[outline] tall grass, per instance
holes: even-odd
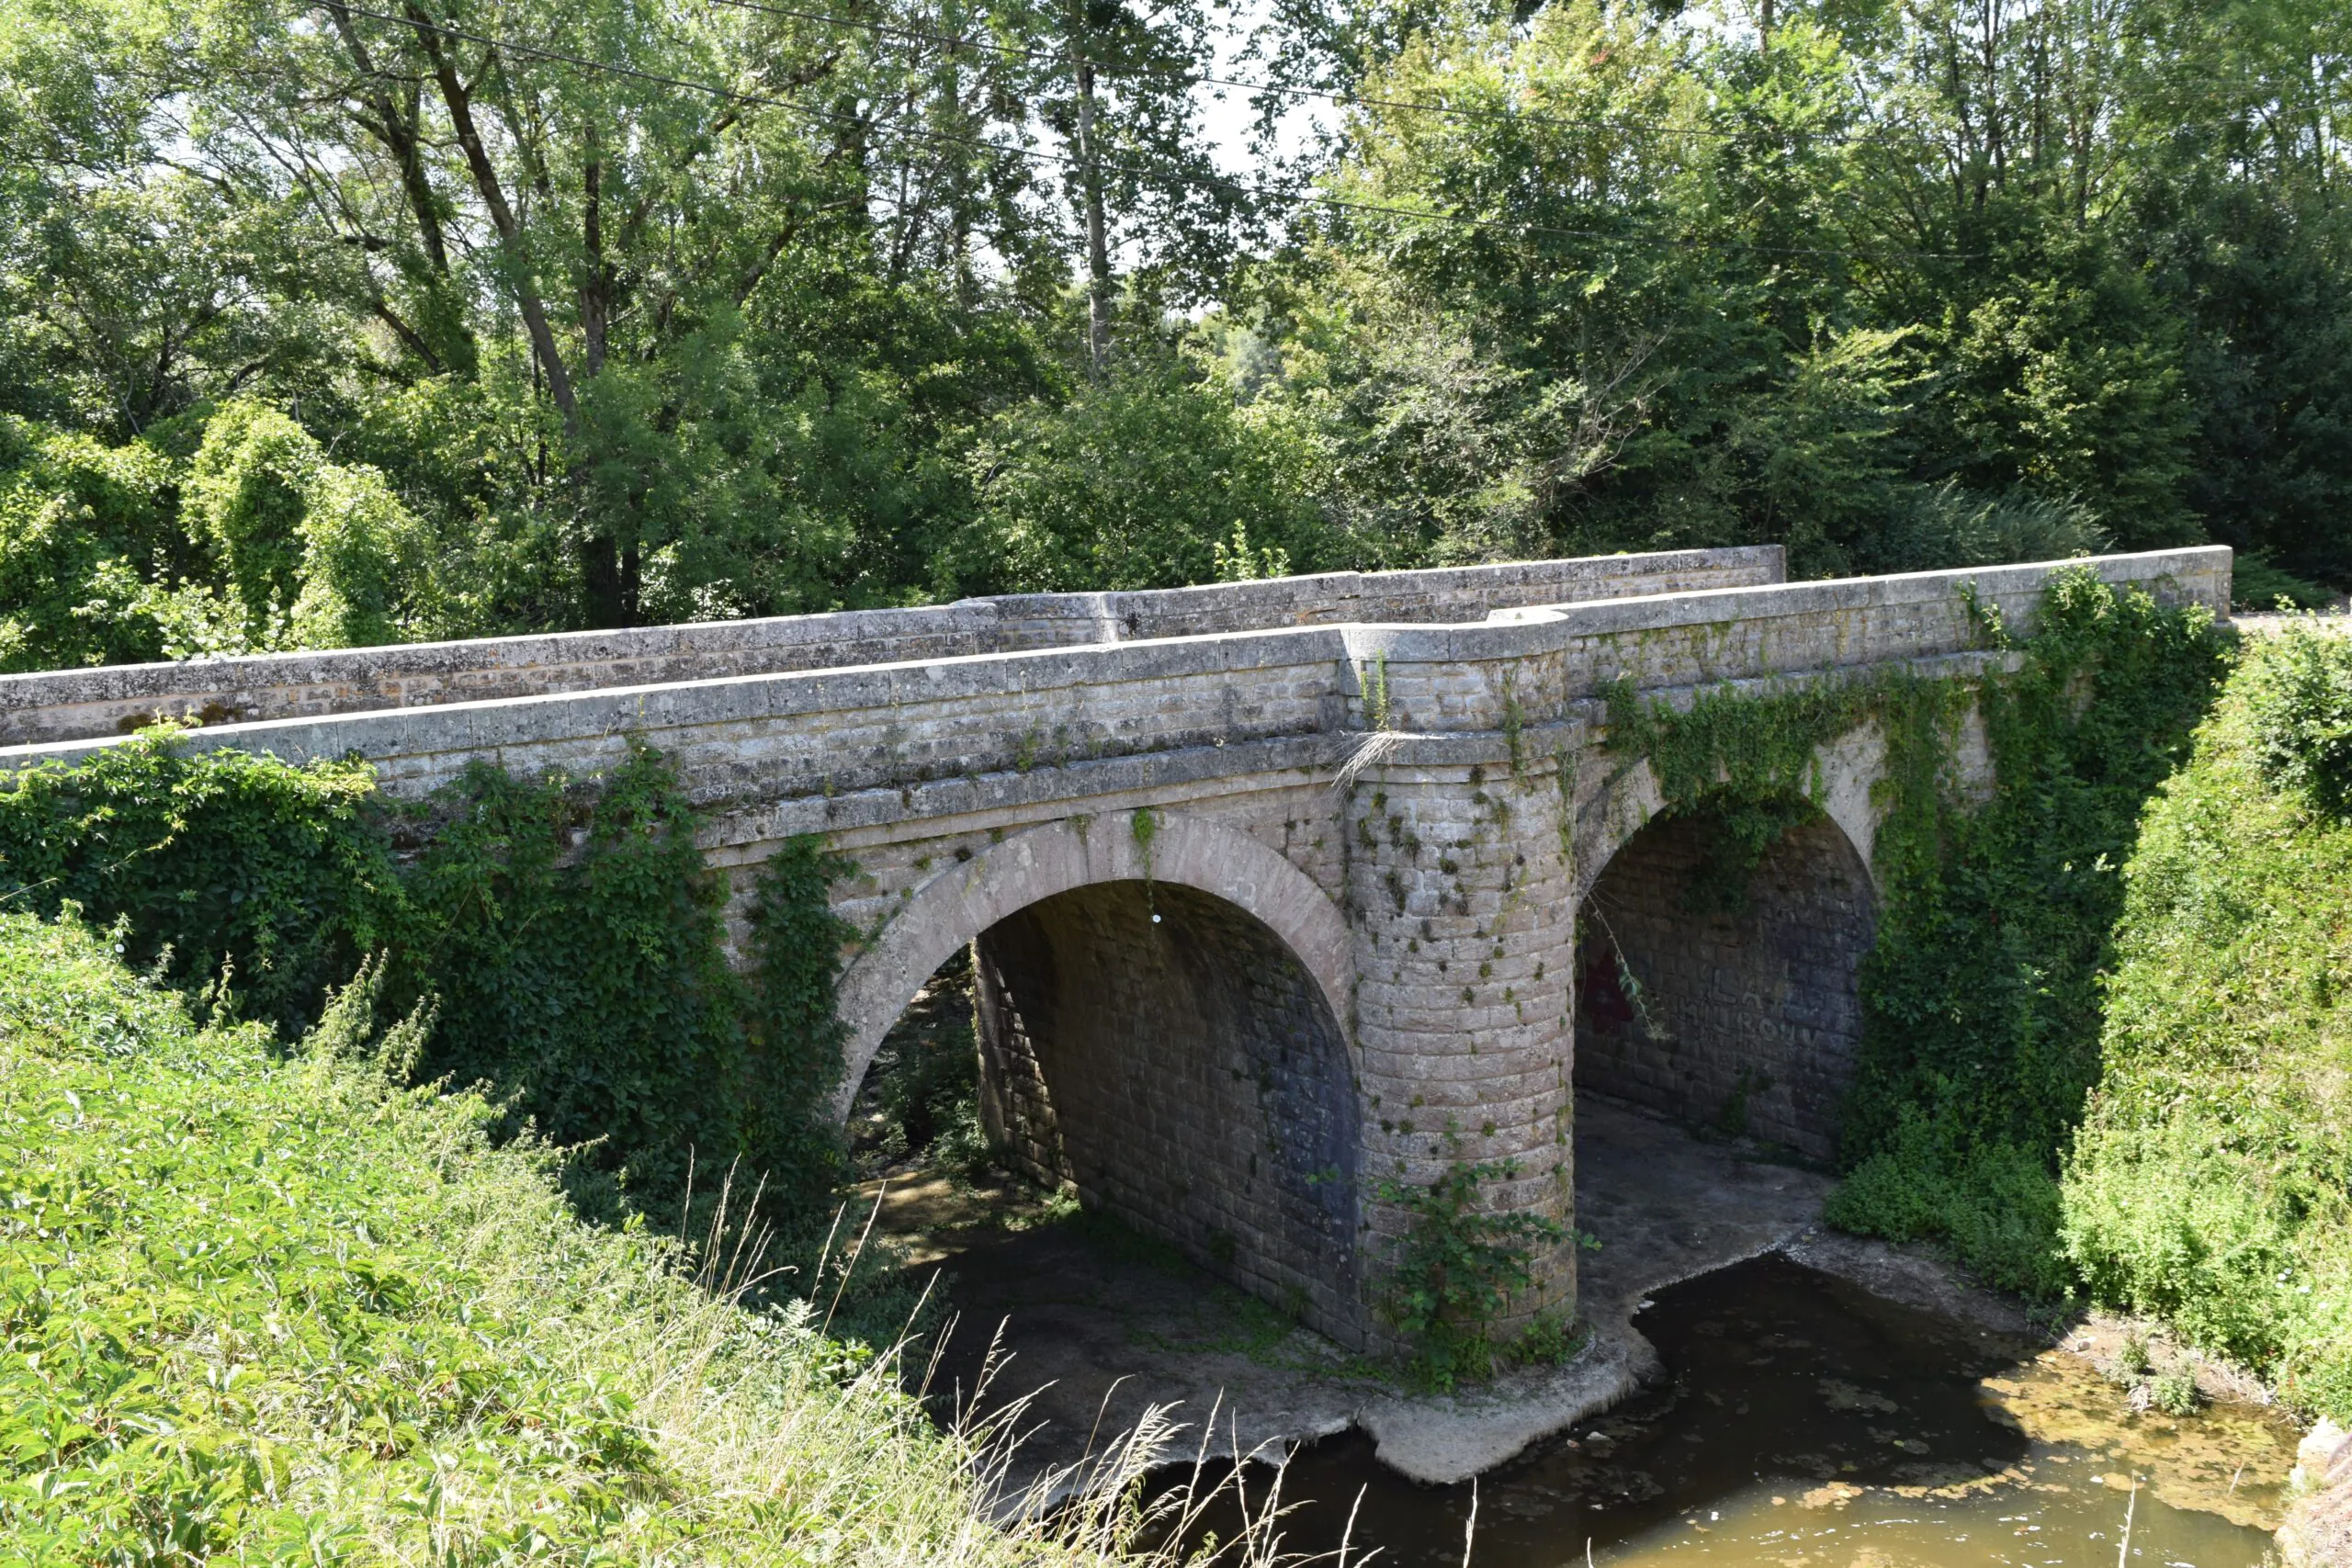
[[[723,1192],[708,1246],[581,1223],[560,1195],[555,1152],[487,1138],[495,1111],[477,1095],[392,1087],[422,1022],[375,1028],[373,984],[363,974],[290,1059],[258,1027],[201,1022],[181,999],[127,973],[106,941],[75,923],[0,917],[0,1558],[158,1563],[230,1558],[451,1565],[516,1561],[888,1566],[1173,1562],[1216,1492],[1206,1484],[1145,1505],[1142,1479],[1189,1440],[1161,1410],[1076,1468],[1013,1484],[1022,1406],[937,1425],[909,1384],[906,1342],[877,1351],[828,1336],[822,1291],[794,1294],[765,1263],[766,1237],[733,1225]],[[1279,1510],[1261,1503],[1219,1559],[1256,1566],[1283,1561]]]

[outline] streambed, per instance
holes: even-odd
[[[1657,1292],[1634,1320],[1666,1361],[1667,1382],[1470,1486],[1418,1487],[1376,1462],[1369,1440],[1352,1434],[1300,1450],[1283,1479],[1287,1545],[1301,1551],[1380,1547],[1377,1562],[1399,1568],[1459,1568],[1476,1498],[1475,1568],[1565,1568],[1570,1564],[1707,1563],[1873,1568],[2139,1563],[2251,1568],[2266,1560],[2297,1437],[2290,1422],[2253,1406],[2213,1406],[2184,1418],[2134,1409],[2082,1359],[1900,1306],[1779,1256],[1765,1256]]]

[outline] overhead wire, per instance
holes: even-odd
[[[1287,84],[1193,73],[1188,85],[1229,88],[1260,95],[1319,99],[1338,106],[1385,109],[1487,123],[1519,123],[1572,130],[1589,129],[1640,130],[1662,135],[1733,141],[1754,134],[1749,129],[1693,125],[1624,116],[1566,116],[1535,110],[1474,108],[1421,99],[1378,96]],[[961,34],[775,4],[770,0],[710,0],[714,5],[940,45],[950,49],[973,48],[1008,57],[1069,65],[1069,58],[1062,53],[1001,43],[978,33]],[[1894,143],[1913,128],[1886,122],[1851,132],[1805,132],[1811,145],[1832,147]],[[2242,117],[2199,120],[2166,120],[2168,130],[2213,131],[2248,129]],[[1131,73],[1117,62],[1089,61],[1097,72],[1114,76]]]
[[[1110,173],[1166,189],[1172,181],[1247,199],[1287,201],[1328,209],[1414,221],[1439,222],[1460,228],[1655,248],[1736,250],[1760,254],[1859,260],[1972,260],[1975,253],[1774,246],[1747,242],[1613,232],[1357,200],[1329,194],[1255,185],[1219,174],[1189,174],[1004,143],[985,137],[876,120],[779,95],[759,93],[617,63],[456,26],[434,16],[422,18],[439,35],[559,64],[692,91],[737,103],[779,108],[815,119],[870,132],[878,129],[908,138],[1072,169]],[[397,15],[347,3],[341,8],[347,14],[413,30],[420,25],[418,17]]]

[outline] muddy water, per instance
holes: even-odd
[[[1566,1568],[1569,1564],[1713,1564],[1883,1568],[2141,1563],[2244,1568],[2264,1562],[2295,1437],[2290,1426],[2255,1411],[2208,1411],[2186,1419],[2140,1413],[2075,1358],[1995,1339],[1892,1304],[1783,1259],[1767,1257],[1659,1293],[1636,1320],[1672,1370],[1670,1385],[1578,1428],[1570,1438],[1482,1480],[1476,1493],[1475,1568]],[[1353,1506],[1352,1543],[1396,1568],[1462,1564],[1473,1490],[1417,1488],[1374,1463],[1368,1441],[1352,1437],[1301,1451],[1290,1466],[1283,1495],[1299,1505],[1285,1533],[1295,1550],[1337,1547]]]

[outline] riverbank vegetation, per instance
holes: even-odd
[[[0,668],[894,604],[990,591],[1146,587],[1249,573],[1779,541],[1802,576],[2221,540],[2238,546],[2253,601],[2352,582],[2340,517],[2352,499],[2352,315],[2340,165],[2343,18],[2311,0],[2256,0],[2223,16],[2190,0],[1657,5],[1281,0],[1245,40],[1215,5],[785,6],[739,0],[671,10],[477,0],[407,9],[278,0],[225,9],[166,0],[11,0],[0,31]]]
[[[2121,878],[2125,891],[2113,973],[2105,988],[2104,1073],[2068,1161],[2064,1209],[2066,1254],[2098,1299],[2170,1322],[2190,1342],[2259,1370],[2299,1404],[2352,1421],[2352,1046],[2347,1046],[2346,930],[2352,930],[2352,641],[2296,624],[2278,636],[2255,638],[2188,762],[2154,800]]]
[[[901,1384],[897,1356],[828,1334],[828,1293],[840,1279],[765,1278],[756,1235],[695,1254],[642,1226],[582,1224],[556,1179],[564,1158],[537,1140],[494,1140],[503,1111],[477,1094],[401,1086],[422,1021],[385,1016],[379,972],[340,992],[293,1051],[258,1022],[207,1022],[187,999],[131,973],[115,942],[71,914],[54,922],[12,912],[0,917],[0,1535],[25,1562],[629,1562],[1080,1568],[1142,1548],[1147,1522],[1125,1486],[1156,1434],[1105,1452],[1102,1497],[1046,1520],[990,1522],[986,1499],[1002,1469],[1004,1425],[942,1429]]]

